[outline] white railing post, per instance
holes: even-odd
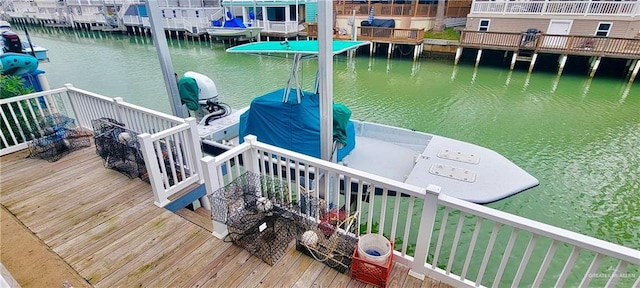
[[[259,168],[259,162],[258,162],[260,158],[257,154],[256,148],[256,144],[258,143],[256,135],[248,135],[244,137],[244,142],[250,145],[251,148],[245,153],[243,155],[244,158],[243,161],[246,171],[258,174],[260,173]]]
[[[124,99],[121,97],[116,97],[112,99],[114,100],[117,111],[116,112],[118,119],[115,119],[119,122],[125,124],[125,126],[129,126],[130,122],[129,124],[127,120],[126,122],[126,115],[123,108],[123,103],[125,103]]]
[[[202,150],[200,144],[200,139],[197,130],[197,121],[195,117],[190,117],[185,119],[185,120],[189,126],[188,133],[189,142],[190,146],[190,151],[189,152],[193,157],[193,163],[189,163],[196,169],[195,173],[197,173],[199,179],[198,183],[202,184],[204,183],[202,166],[199,164],[199,160],[203,157]]]
[[[207,197],[217,190],[221,188],[220,182],[217,171],[215,158],[211,156],[207,156],[202,158],[201,162],[205,183],[206,193]],[[227,226],[223,223],[212,220],[213,230],[212,235],[219,239],[223,239],[228,233]],[[215,209],[212,206],[211,209]],[[212,213],[216,213],[213,210]]]
[[[409,271],[409,275],[424,281],[426,271],[425,266],[429,248],[437,213],[438,202],[438,198],[441,188],[441,187],[434,185],[428,185],[425,192],[426,192],[424,199],[423,207],[418,234],[414,258]]]
[[[549,0],[545,0],[541,9],[540,14],[542,15],[547,13],[547,11]]]
[[[147,173],[154,195],[155,205],[161,207],[163,207],[169,203],[168,199],[166,195],[162,178],[161,172],[158,165],[157,157],[155,153],[155,149],[150,134],[146,133],[138,134],[138,140],[140,144],[143,155],[144,160]]]
[[[85,119],[84,115],[80,110],[77,103],[72,91],[73,85],[68,83],[63,85],[66,89],[66,93],[70,103],[71,107],[78,123],[78,127],[88,128],[93,126],[92,125],[88,119]]]

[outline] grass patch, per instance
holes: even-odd
[[[460,40],[460,32],[458,31],[454,28],[447,28],[441,32],[426,31],[424,37],[425,38],[435,39],[456,40]]]

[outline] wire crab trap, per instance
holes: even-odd
[[[91,132],[77,128],[75,124],[75,120],[64,115],[55,113],[44,117],[36,126],[31,129],[33,139],[29,144],[29,158],[41,158],[53,163],[69,153],[74,151],[91,145],[90,140]]]
[[[286,249],[296,235],[298,220],[295,206],[284,196],[289,194],[285,185],[277,180],[250,172],[246,172],[224,187],[213,192],[209,197],[212,209],[212,219],[227,224],[228,234],[225,241],[230,241],[263,260],[266,264],[273,265],[286,253]]]
[[[146,173],[146,169],[137,138],[137,132],[125,128],[123,124],[108,118],[102,118],[91,121],[95,132],[94,136],[96,148],[96,153],[103,159],[104,167],[115,170],[131,178],[140,177]]]
[[[352,256],[356,246],[358,239],[352,231],[356,228],[353,225],[357,217],[357,213],[353,215],[347,215],[345,211],[341,210],[332,210],[325,213],[318,220],[313,217],[304,217],[299,220],[299,226],[298,234],[296,238],[296,249],[304,254],[324,263],[328,266],[342,273],[348,272],[352,262]]]

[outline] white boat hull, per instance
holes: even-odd
[[[422,132],[368,122],[353,120],[356,128],[356,147],[342,160],[341,164],[380,176],[420,187],[426,187],[430,184],[440,186],[443,194],[476,203],[484,204],[500,200],[540,184],[538,180],[503,156],[494,151],[474,144]],[[240,116],[248,107],[226,117],[212,121],[208,127],[202,123],[198,125],[198,131],[205,144],[221,147],[221,144],[211,144],[229,141],[237,144],[238,130]]]
[[[213,37],[226,38],[247,39],[251,39],[255,38],[262,32],[263,28],[259,27],[235,28],[230,28],[217,27],[211,28],[206,29],[207,33]]]

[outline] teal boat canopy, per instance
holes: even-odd
[[[270,41],[254,42],[236,46],[227,49],[226,52],[237,53],[255,54],[258,53],[279,53],[290,54],[313,55],[319,54],[319,42],[316,40],[302,40],[290,41]],[[355,41],[333,40],[333,54],[336,55],[371,43],[367,41]]]

